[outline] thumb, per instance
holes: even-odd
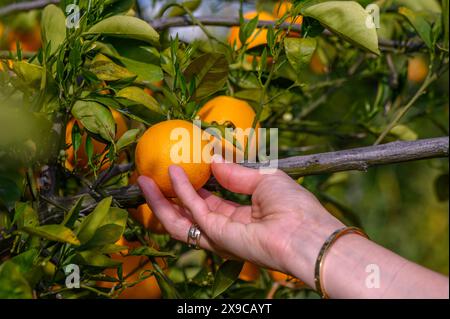
[[[242,166],[238,164],[226,162],[224,160],[220,155],[213,155],[212,172],[217,181],[225,188],[233,192],[237,193],[250,195],[254,192],[257,186],[261,181],[264,176],[258,169],[253,169]]]

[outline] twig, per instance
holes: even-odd
[[[377,139],[373,145],[379,145],[389,133],[409,110],[420,97],[425,94],[426,90],[434,81],[438,79],[438,76],[435,72],[433,75],[429,75],[424,81],[421,86],[407,104],[400,109],[396,114],[394,118],[388,125]]]
[[[97,179],[92,185],[93,190],[98,188],[98,187],[112,178],[118,175],[131,171],[134,166],[134,163],[126,163],[128,164],[115,165],[99,174],[98,178]]]

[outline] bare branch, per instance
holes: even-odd
[[[449,141],[449,137],[440,137],[438,138],[425,139],[414,141],[400,141],[379,145],[326,153],[303,156],[292,157],[279,160],[278,167],[293,177],[331,173],[335,172],[356,170],[365,171],[372,166],[414,161],[431,158],[448,157]],[[245,164],[245,166],[256,168],[268,165],[254,164]]]

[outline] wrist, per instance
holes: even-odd
[[[291,274],[300,279],[313,288],[315,287],[314,282],[314,271],[317,258],[321,248],[330,235],[336,230],[345,226],[342,222],[341,222],[333,217],[326,222],[322,222],[319,226],[302,228],[295,237],[292,246],[292,252],[287,264],[287,271]]]

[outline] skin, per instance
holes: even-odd
[[[221,157],[215,156],[211,168],[216,179],[225,188],[236,193],[252,195],[252,206],[244,206],[222,199],[203,189],[195,191],[182,168],[174,165],[168,168],[174,190],[183,206],[176,205],[165,198],[152,180],[143,176],[139,177],[138,182],[149,205],[171,236],[178,240],[186,242],[188,230],[193,223],[197,223],[202,231],[200,246],[228,258],[247,260],[260,266],[290,274],[302,280],[311,287],[315,287],[314,282],[314,267],[320,248],[332,232],[344,226],[323,207],[315,196],[292,180],[289,176],[280,171],[270,174],[262,174],[259,170],[249,169],[233,163],[225,163]],[[371,241],[359,235],[349,234],[338,239],[325,256],[322,274],[322,283],[325,290],[331,298],[449,298],[449,282],[448,278],[408,261]],[[371,288],[366,285],[369,274],[366,267],[374,264],[378,266],[380,273],[379,285]]]

